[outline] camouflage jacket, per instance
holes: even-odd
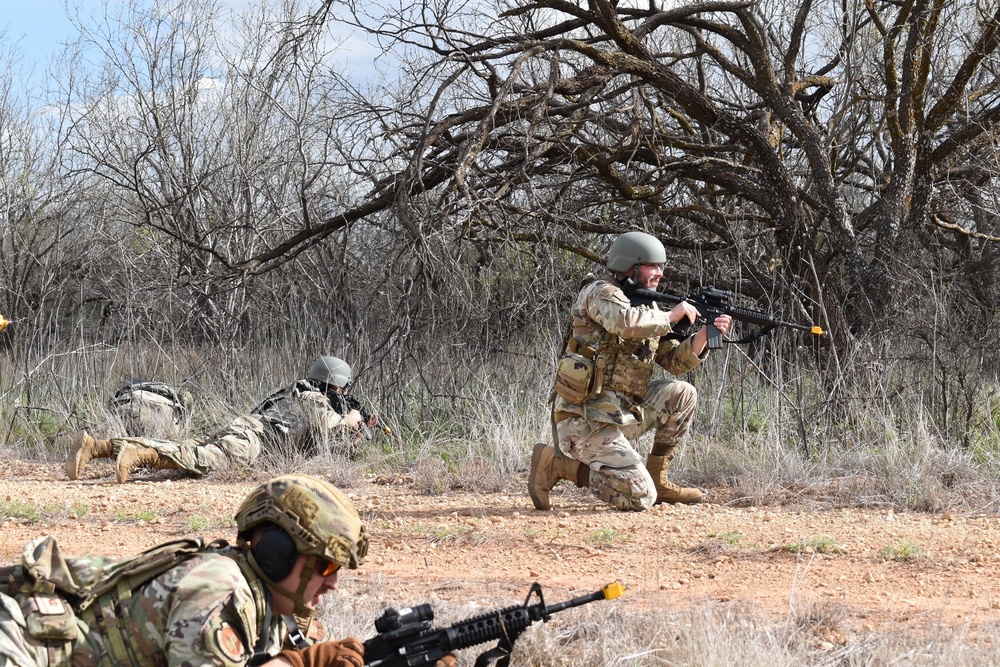
[[[690,336],[683,340],[662,337],[672,331],[667,312],[659,309],[655,303],[649,306],[632,306],[628,298],[618,285],[608,280],[595,280],[582,289],[571,311],[572,323],[572,335],[578,347],[588,346],[597,349],[605,336],[615,336],[625,339],[649,339],[658,343],[653,361],[672,375],[682,375],[696,367],[707,355],[707,351],[700,357],[694,353]],[[624,425],[633,424],[642,419],[641,397],[632,397],[604,389],[583,403],[572,403],[560,396],[556,397],[554,410],[579,415],[591,421]]]
[[[291,384],[268,397],[252,411],[251,415],[256,417],[269,428],[273,435],[290,439],[301,437],[312,429],[321,432],[330,432],[343,426],[344,418],[334,407],[327,396],[311,380],[303,379]]]
[[[129,638],[140,665],[162,665],[190,667],[245,665],[252,657],[266,617],[263,584],[255,578],[247,580],[248,568],[241,568],[239,561],[244,555],[231,548],[228,553],[206,553],[194,557],[154,579],[132,594],[121,634]],[[266,631],[271,637],[268,643],[276,654],[282,645],[286,629],[280,617],[274,617]]]

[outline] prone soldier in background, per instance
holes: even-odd
[[[667,469],[678,445],[689,430],[698,399],[694,385],[672,378],[652,380],[653,365],[658,365],[674,376],[684,374],[698,366],[708,353],[706,327],[683,339],[673,333],[675,324],[697,321],[698,311],[684,300],[668,311],[661,311],[656,304],[633,306],[623,289],[633,284],[654,291],[663,275],[662,265],[666,260],[665,248],[657,238],[641,232],[628,232],[617,237],[610,247],[607,264],[612,279],[594,280],[582,288],[573,307],[555,380],[552,418],[555,447],[540,443],[534,447],[529,475],[529,494],[537,510],[550,509],[549,491],[561,480],[570,480],[582,487],[590,487],[596,496],[620,510],[645,510],[657,503],[697,503],[703,499],[700,489],[680,487],[668,480]],[[631,443],[644,433],[656,429],[651,452],[644,462]],[[730,315],[719,315],[712,324],[725,336],[732,322]]]
[[[78,479],[86,465],[95,458],[115,458],[117,482],[123,483],[133,471],[141,467],[183,471],[200,477],[224,466],[248,468],[256,461],[265,447],[272,449],[314,443],[316,439],[326,439],[344,433],[357,431],[363,420],[360,411],[352,410],[343,415],[335,410],[326,394],[319,388],[329,381],[340,359],[324,356],[315,361],[306,379],[296,381],[269,397],[248,415],[237,418],[222,431],[211,437],[180,440],[128,437],[97,439],[85,431],[78,432],[66,463],[67,476],[72,480]]]
[[[348,363],[332,355],[317,358],[305,380],[297,382],[298,390],[318,392],[326,398],[332,408],[348,422],[351,427],[340,430],[340,434],[349,435],[344,431],[351,431],[356,436],[374,437],[371,430],[379,421],[376,414],[368,413],[359,400],[346,391],[353,379],[353,372]],[[267,398],[252,413],[262,415],[262,422],[286,433],[295,430],[296,418],[293,405],[288,402],[288,387]],[[315,454],[320,443],[314,438],[299,439],[294,445],[303,453],[309,455]],[[358,452],[351,437],[343,442],[345,453],[352,457]]]

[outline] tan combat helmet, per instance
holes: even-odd
[[[666,262],[665,247],[655,236],[641,232],[627,232],[617,237],[610,246],[606,268],[616,273],[628,273],[635,265],[644,264],[662,264]]]
[[[353,376],[351,367],[344,361],[336,357],[328,356],[320,356],[313,364],[307,376],[308,379],[313,380],[322,384],[333,385],[339,387],[346,387],[351,381]]]
[[[306,607],[303,596],[307,584],[320,559],[354,570],[364,563],[369,543],[368,534],[355,507],[343,492],[326,481],[305,474],[281,475],[263,484],[250,493],[241,505],[235,516],[239,538],[237,543],[246,550],[251,567],[270,584],[274,591],[291,599],[296,605],[296,616],[310,617],[316,612]],[[265,524],[277,526],[289,536],[294,544],[294,550],[290,555],[293,562],[299,553],[309,556],[296,592],[292,593],[278,586],[275,580],[285,576],[268,577],[269,568],[261,566],[250,547],[250,541],[256,528]]]

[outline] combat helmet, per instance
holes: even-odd
[[[239,537],[248,539],[254,528],[263,523],[274,524],[281,528],[292,538],[299,553],[312,554],[354,570],[364,563],[368,546],[368,535],[355,507],[343,492],[328,482],[308,475],[292,474],[277,477],[263,484],[250,493],[240,506],[235,516]]]
[[[308,475],[290,474],[274,478],[253,490],[242,503],[235,516],[238,534],[238,543],[246,552],[252,569],[272,585],[272,589],[296,602],[295,616],[311,616],[316,612],[305,605],[303,594],[319,558],[353,570],[364,564],[369,542],[368,534],[355,507],[343,492],[328,482]],[[277,574],[266,563],[267,555],[262,555],[251,548],[251,540],[256,528],[263,525],[276,526],[291,540],[292,545],[285,549],[288,565],[283,574]],[[277,580],[286,577],[299,553],[309,556],[296,592],[288,591],[277,585]]]
[[[607,264],[607,268],[616,273],[626,273],[639,264],[662,264],[666,262],[665,247],[655,236],[641,232],[626,232],[615,239],[609,248]]]
[[[351,382],[353,375],[351,367],[344,360],[331,356],[320,356],[313,364],[308,374],[307,378],[323,384],[341,387],[345,387]]]

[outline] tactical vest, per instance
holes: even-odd
[[[305,416],[296,398],[299,394],[310,391],[315,392],[321,391],[309,379],[302,379],[291,384],[268,397],[251,411],[251,415],[258,417],[263,424],[271,429],[273,433],[288,436],[299,432],[308,426]]]
[[[88,656],[82,661],[106,667],[121,665],[154,665],[152,657],[136,654],[126,628],[123,612],[134,592],[150,581],[196,555],[208,552],[224,553],[237,563],[251,587],[259,619],[265,619],[258,631],[259,640],[254,652],[262,654],[270,637],[270,614],[265,587],[244,558],[221,539],[205,544],[200,538],[183,539],[159,545],[128,559],[117,561],[105,559],[63,558],[53,537],[42,537],[24,546],[21,565],[0,567],[0,592],[19,600],[25,617],[28,634],[47,647],[50,667],[68,666],[77,662],[74,658],[74,640],[79,639],[78,618],[101,637],[106,651],[100,656]]]
[[[605,391],[620,393],[633,397],[644,397],[651,381],[656,352],[659,346],[659,338],[633,339],[610,335],[604,330],[596,346],[585,343],[573,335],[568,335],[565,349],[558,363],[554,391],[572,403],[581,403]]]
[[[606,335],[599,346],[595,361],[595,386],[600,389],[623,394],[633,397],[644,397],[651,381],[655,355],[659,345],[659,338],[635,339]]]

